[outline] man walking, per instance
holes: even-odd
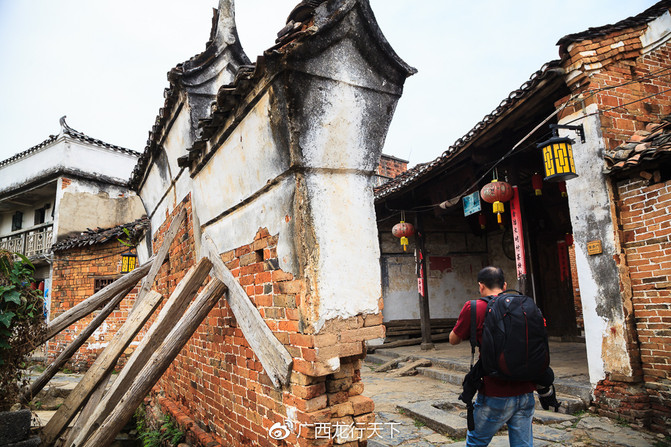
[[[532,425],[535,404],[533,392],[537,388],[535,382],[511,380],[485,375],[473,408],[474,429],[469,429],[467,436],[467,446],[487,446],[495,434],[506,423],[508,427],[510,447],[533,446]],[[507,287],[503,272],[500,268],[490,266],[481,270],[477,277],[480,295],[484,297],[497,296],[503,293]],[[452,345],[457,345],[463,340],[469,338],[471,333],[471,301],[467,301],[461,311],[456,324],[449,336],[449,340]],[[486,300],[477,299],[476,304],[477,340],[480,345],[488,304]],[[553,387],[551,387],[553,403],[556,403]],[[550,375],[552,369],[548,368]]]

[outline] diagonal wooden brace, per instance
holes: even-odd
[[[212,272],[215,277],[225,284],[228,289],[227,300],[239,326],[251,348],[259,359],[265,371],[276,388],[288,385],[293,361],[292,357],[282,343],[277,339],[261,316],[258,310],[251,301],[242,287],[225,265],[214,242],[209,235],[203,234],[201,242],[202,256],[209,258],[213,265]]]

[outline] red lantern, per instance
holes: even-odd
[[[486,229],[486,216],[482,213],[480,213],[478,217],[479,222],[481,229],[482,230]]]
[[[414,235],[414,228],[412,224],[402,221],[395,225],[392,229],[392,234],[396,237],[400,238],[400,241],[404,251],[407,251],[407,245],[409,244],[408,237]]]
[[[535,194],[537,196],[542,196],[543,178],[540,174],[537,173],[533,175],[531,179],[533,188],[534,188]]]
[[[573,235],[569,233],[568,232],[565,236],[565,242],[567,246],[572,246],[574,242]]]
[[[558,187],[562,197],[568,197],[566,186],[566,182],[565,181],[562,181],[558,182]]]
[[[506,182],[500,182],[495,179],[492,182],[484,186],[481,191],[481,197],[485,202],[493,204],[493,212],[497,214],[497,222],[502,225],[502,219],[501,215],[505,210],[503,203],[509,201],[513,195],[513,190],[511,185]]]

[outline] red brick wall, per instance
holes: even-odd
[[[105,244],[72,249],[56,252],[53,262],[50,319],[52,320],[62,313],[94,294],[95,278],[121,277],[121,253],[128,251],[128,247],[118,242],[110,242]],[[88,368],[107,344],[118,328],[125,322],[129,311],[133,306],[137,292],[137,287],[121,302],[118,310],[113,311],[98,330],[93,335],[77,352],[65,367],[82,372]],[[47,343],[47,356],[49,362],[53,361],[56,357],[97,315],[99,311],[94,312],[62,331]],[[134,347],[132,343],[120,361],[118,366],[122,366],[125,360]]]
[[[625,315],[624,328],[633,371],[630,377],[616,377],[612,375],[598,384],[595,390],[595,403],[600,413],[610,416],[619,416],[637,424],[644,424],[668,433],[671,425],[671,386],[669,382],[671,343],[669,294],[671,277],[671,248],[669,248],[670,220],[667,216],[671,214],[668,182],[650,186],[637,179],[618,184],[616,194],[620,197],[616,205],[619,214],[624,260],[617,259],[621,269],[621,286]],[[645,24],[602,37],[573,44],[563,63],[571,79],[567,82],[573,94],[582,93],[581,100],[563,110],[559,118],[574,115],[590,105],[596,105],[599,109],[602,133],[606,150],[611,150],[632,138],[637,131],[647,130],[648,124],[658,122],[662,116],[671,113],[671,86],[671,77],[667,70],[671,69],[671,44],[667,43],[645,56],[641,56],[642,46],[639,38],[646,28]],[[558,107],[567,101],[568,97],[556,102]]]
[[[653,52],[635,59],[621,60],[610,65],[604,70],[593,73],[589,80],[580,78],[580,87],[573,92],[582,91],[585,100],[567,108],[562,113],[562,117],[576,113],[585,106],[596,104],[601,112],[601,121],[603,136],[607,150],[611,150],[630,139],[637,130],[645,130],[648,123],[658,122],[661,116],[671,113],[671,90],[671,77],[667,70],[671,69],[671,43],[667,43]],[[579,51],[579,47],[572,49],[572,53]]]
[[[407,171],[407,166],[408,162],[400,159],[382,154],[377,170],[377,174],[386,177],[390,178],[394,178],[400,174]]]
[[[579,285],[578,274],[575,256],[575,247],[572,245],[568,247],[570,269],[571,271],[571,281],[573,289],[574,305],[576,316],[576,325],[579,330],[584,330],[584,322],[582,308],[581,297]]]
[[[618,186],[620,216],[623,233],[623,243],[630,274],[634,315],[640,349],[644,383],[652,404],[651,425],[655,428],[669,432],[671,424],[671,180],[650,185],[648,181],[641,179],[633,179],[620,182]]]
[[[271,330],[293,357],[293,370],[288,389],[275,389],[237,324],[225,298],[219,301],[162,378],[147,405],[161,406],[161,411],[170,414],[187,431],[190,440],[199,445],[252,446],[289,445],[331,445],[333,440],[315,439],[315,424],[358,424],[363,427],[373,422],[373,401],[361,395],[363,388],[360,375],[361,360],[365,355],[364,340],[384,336],[381,314],[327,322],[318,334],[308,333],[307,315],[311,314],[311,304],[305,281],[281,270],[277,256],[277,238],[261,227],[252,242],[220,256],[243,287]],[[169,267],[159,273],[158,290],[166,296],[172,291],[186,271],[195,261],[189,197],[171,213],[156,234],[157,248],[170,220],[185,206],[188,211],[188,226],[171,246]],[[269,431],[274,424],[282,423],[291,418],[300,428],[300,437],[293,433],[281,442],[270,438]],[[327,360],[340,358],[340,368],[334,371]],[[356,438],[342,445],[354,446],[360,444]]]

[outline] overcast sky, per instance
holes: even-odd
[[[168,85],[166,73],[172,67],[203,51],[209,36],[214,0],[127,0],[105,1],[79,0],[0,0],[0,161],[25,150],[59,131],[58,119],[66,114],[69,126],[104,141],[142,152],[150,129],[163,102],[163,91]],[[470,0],[370,0],[382,31],[401,58],[420,71],[407,80],[383,152],[411,161],[411,165],[434,159],[469,130],[547,61],[558,58],[557,40],[564,35],[615,22],[638,13],[655,4],[653,0]],[[274,42],[296,0],[236,0],[236,12],[241,44],[252,61]]]

